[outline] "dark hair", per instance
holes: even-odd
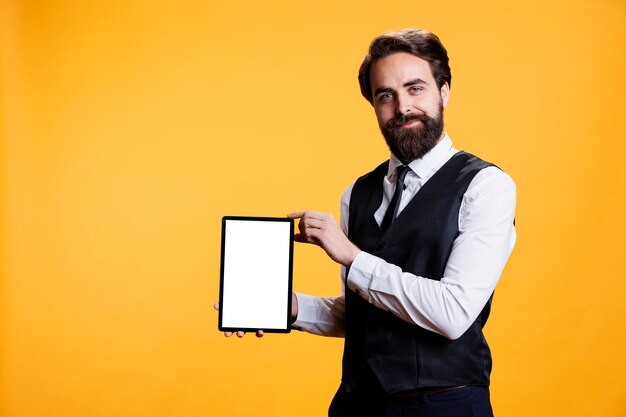
[[[358,77],[362,95],[372,104],[373,99],[370,82],[370,70],[373,63],[380,59],[395,53],[404,52],[411,54],[427,61],[439,89],[446,83],[451,86],[451,73],[447,51],[437,36],[433,33],[425,30],[415,29],[406,29],[401,31],[383,34],[374,39],[370,45],[368,54],[364,59],[359,70]]]

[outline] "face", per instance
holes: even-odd
[[[447,106],[449,98],[449,88],[447,84],[438,88],[428,62],[409,53],[395,53],[373,63],[370,72],[370,83],[373,94],[373,104],[380,128],[393,154],[405,164],[423,156],[443,138],[443,109]]]

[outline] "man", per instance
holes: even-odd
[[[443,128],[443,112],[450,99],[451,74],[446,50],[435,35],[426,31],[412,29],[380,36],[373,41],[359,71],[361,93],[372,104],[383,135],[391,151],[390,159],[359,179],[343,193],[341,205],[341,226],[328,214],[310,211],[293,213],[288,216],[299,220],[297,241],[316,244],[341,266],[345,294],[327,299],[297,293],[293,301],[294,327],[314,334],[345,337],[342,381],[329,410],[329,416],[492,416],[488,387],[491,368],[491,353],[481,330],[489,315],[494,289],[515,242],[514,216],[515,204],[515,186],[511,178],[496,167],[470,154],[458,151]]]

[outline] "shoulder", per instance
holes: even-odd
[[[349,214],[349,209],[352,197],[353,191],[355,187],[359,188],[366,187],[373,187],[378,180],[382,185],[382,179],[386,174],[389,161],[387,160],[368,173],[364,174],[346,188],[342,194],[341,201],[341,219],[342,225],[347,234],[347,221]]]
[[[470,187],[475,187],[477,186],[490,188],[495,187],[499,189],[516,189],[515,183],[511,176],[493,164],[480,170],[473,179]]]
[[[342,194],[341,201],[341,208],[343,212],[343,209],[348,207],[349,205],[350,200],[353,188],[354,188],[355,182],[354,182],[348,186],[344,191]]]
[[[372,188],[381,183],[387,172],[389,161],[387,160],[382,163],[375,168],[371,171],[361,176],[350,185],[344,192],[342,196],[342,205],[344,201],[348,204],[354,189],[368,189]]]
[[[467,202],[472,202],[480,200],[505,200],[514,205],[516,200],[516,185],[512,177],[496,166],[490,165],[480,170],[474,177],[465,193],[464,198]]]

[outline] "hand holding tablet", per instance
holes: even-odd
[[[298,312],[298,303],[296,295],[292,291],[292,321],[294,321],[297,316]],[[234,332],[230,331],[223,331],[225,337],[230,337],[235,333],[239,338],[243,338],[247,332],[241,331]],[[256,335],[259,339],[264,336],[264,332],[261,330],[256,330]],[[219,302],[214,303],[214,309],[219,311]]]

